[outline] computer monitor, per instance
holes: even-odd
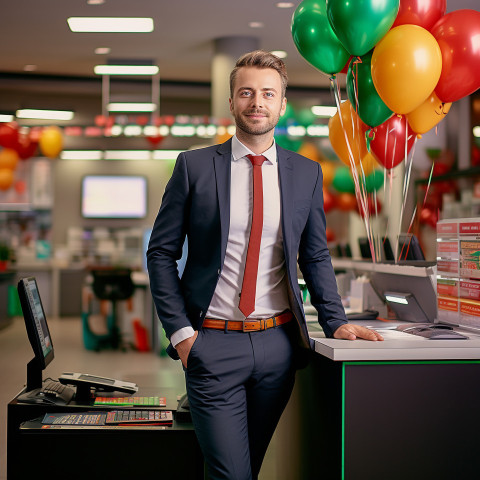
[[[398,254],[399,260],[403,260],[424,261],[425,257],[421,248],[420,244],[416,235],[410,234],[399,234],[399,247]]]
[[[42,372],[50,363],[54,357],[54,349],[45,314],[39,292],[37,283],[34,277],[28,277],[20,280],[18,284],[18,292],[23,314],[28,337],[34,353],[34,358],[27,365],[27,382],[26,391],[30,391],[37,388],[41,388],[42,384]]]

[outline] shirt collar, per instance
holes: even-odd
[[[250,154],[255,155],[251,150],[238,140],[235,134],[232,138],[232,157],[234,161],[236,161]],[[277,163],[277,153],[275,140],[274,139],[272,146],[267,149],[267,150],[261,154],[266,157],[269,162],[274,165]]]

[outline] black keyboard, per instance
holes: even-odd
[[[159,424],[172,424],[173,420],[173,416],[171,411],[159,410],[129,410],[110,411],[107,413],[106,424]]]

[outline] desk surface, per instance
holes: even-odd
[[[310,331],[310,337],[314,340],[316,352],[334,361],[417,361],[440,360],[480,360],[480,335],[469,332],[463,332],[470,338],[466,340],[432,340],[387,328],[394,327],[398,324],[387,324],[382,328],[377,326],[379,322],[365,321],[351,322],[367,326],[371,325],[384,337],[384,341],[374,342],[362,340],[349,341],[325,338],[324,334],[313,325]]]

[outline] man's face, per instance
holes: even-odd
[[[273,69],[268,68],[262,69],[254,67],[243,67],[238,70],[233,87],[233,98],[229,98],[230,106],[230,110],[234,117],[237,128],[250,135],[263,135],[274,129],[281,115],[285,112],[286,102],[286,98],[282,98],[282,88],[281,79],[279,73]]]

